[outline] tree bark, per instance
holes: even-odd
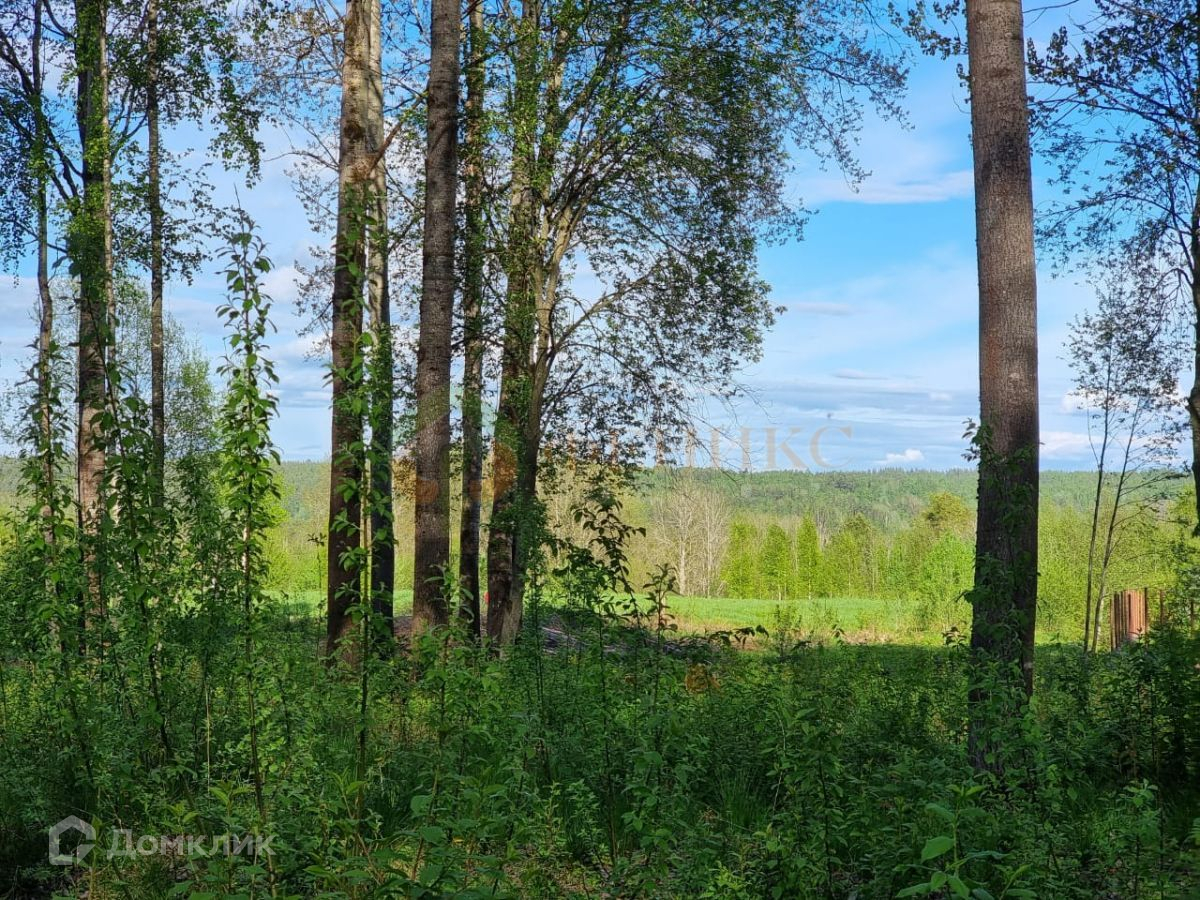
[[[44,109],[44,80],[42,64],[42,1],[34,0],[30,67],[33,92],[35,127],[35,189],[37,260],[36,278],[40,305],[37,366],[38,429],[42,459],[42,516],[48,520],[53,514],[56,468],[53,450],[53,411],[51,392],[54,307],[50,283],[48,253],[49,237],[47,126]],[[48,526],[43,533],[48,544],[54,540],[53,528]]]
[[[427,126],[426,179],[422,284],[419,317],[419,339],[416,377],[415,502],[415,537],[413,605],[413,632],[448,622],[449,614],[443,583],[449,566],[449,488],[451,336],[455,287],[454,270],[457,164],[457,123],[460,21],[459,0],[432,0],[431,55],[427,99]]]
[[[163,210],[160,175],[160,132],[158,0],[148,0],[146,13],[147,47],[146,71],[147,174],[150,238],[151,399],[152,463],[154,470],[152,474],[153,502],[161,507],[164,498],[165,454],[165,380],[163,317],[164,264],[163,253]]]
[[[340,122],[338,212],[332,304],[331,365],[332,401],[327,600],[327,651],[331,661],[340,655],[351,661],[355,655],[354,630],[350,612],[360,604],[364,558],[362,545],[363,415],[362,407],[363,365],[361,341],[364,303],[363,292],[366,255],[365,221],[369,210],[370,155],[367,121],[369,84],[370,3],[366,0],[348,0],[345,13]]]
[[[384,124],[382,68],[382,13],[380,0],[370,0],[370,78],[368,94],[368,134],[372,158],[377,160],[371,173],[373,204],[369,225],[370,238],[367,249],[368,292],[373,335],[373,362],[371,378],[371,446],[370,577],[373,611],[378,618],[380,631],[389,638],[393,635],[395,576],[394,506],[392,468],[393,448],[394,366],[388,268],[389,250],[386,169],[383,159]]]
[[[970,747],[973,764],[983,769],[996,767],[997,740],[1032,691],[1033,647],[1037,585],[1038,442],[1039,436],[1036,298],[1031,169],[1022,15],[1020,0],[968,0],[967,16],[979,277],[981,444],[975,580],[971,645],[973,670],[970,698]]]
[[[519,631],[522,615],[521,552],[520,533],[528,525],[528,487],[536,482],[536,474],[522,471],[529,458],[528,447],[533,387],[529,363],[535,339],[538,280],[536,273],[540,254],[536,239],[537,221],[534,199],[538,101],[537,59],[540,21],[538,3],[525,3],[518,26],[514,91],[512,185],[508,245],[505,252],[506,288],[500,388],[493,439],[493,502],[489,525],[487,553],[488,581],[487,632],[491,640],[501,646],[512,642]]]
[[[1187,274],[1190,280],[1194,332],[1193,347],[1193,381],[1187,403],[1189,417],[1193,458],[1191,467],[1195,492],[1195,505],[1197,516],[1194,534],[1200,535],[1200,278],[1196,277],[1200,269],[1200,188],[1198,186],[1189,222],[1190,230],[1190,266]],[[1200,131],[1200,122],[1197,127]]]
[[[483,467],[482,400],[484,254],[486,239],[483,212],[483,97],[486,86],[486,34],[484,28],[482,0],[469,0],[468,9],[464,165],[465,199],[464,223],[465,227],[462,303],[464,358],[462,402],[462,494],[460,528],[460,596],[459,615],[477,641],[481,635],[480,568],[480,533]]]
[[[77,0],[76,5],[75,59],[78,68],[76,118],[82,153],[81,176],[82,198],[69,226],[69,256],[79,287],[77,406],[77,491],[79,528],[85,540],[86,594],[84,605],[85,620],[94,620],[104,615],[99,538],[104,510],[105,436],[103,426],[106,398],[106,355],[111,342],[110,304],[112,295],[111,190],[110,142],[108,116],[107,7],[105,0]]]

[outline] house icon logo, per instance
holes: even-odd
[[[49,831],[49,862],[53,865],[66,866],[81,862],[93,848],[96,835],[95,829],[88,823],[75,816],[69,816],[55,824]],[[71,852],[63,853],[61,847],[64,835],[68,835],[73,831],[78,832],[82,837]]]

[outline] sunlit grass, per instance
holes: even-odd
[[[827,635],[838,629],[850,636],[883,641],[901,635],[911,637],[919,633],[914,627],[915,603],[908,601],[867,598],[818,598],[799,600],[691,597],[672,596],[668,600],[669,614],[681,630],[700,632],[721,631],[760,626],[772,633],[785,627],[796,632]],[[282,590],[275,593],[280,603],[292,607],[299,615],[319,615],[324,611],[325,594],[315,590]],[[403,615],[411,614],[412,590],[397,591],[396,614]],[[940,634],[931,630],[925,637],[940,640]]]
[[[794,600],[688,597],[671,597],[668,603],[669,609],[681,628],[709,631],[761,626],[770,631],[784,625],[802,632],[831,632],[836,628],[848,633],[872,634],[882,638],[911,630],[914,603],[895,600],[867,598],[819,598]]]

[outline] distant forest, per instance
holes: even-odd
[[[689,596],[796,600],[819,597],[874,597],[918,602],[924,628],[965,628],[970,609],[960,595],[970,587],[973,571],[976,474],[968,470],[935,471],[901,470],[816,472],[784,471],[749,473],[719,469],[660,469],[646,471],[624,499],[627,521],[646,530],[631,540],[630,555],[636,581],[645,580],[658,564],[669,563],[676,573],[678,593]],[[1095,472],[1043,472],[1039,628],[1043,634],[1073,639],[1082,634],[1088,545],[1096,479]],[[272,578],[278,589],[314,591],[324,587],[324,532],[329,476],[326,462],[290,461],[282,463],[283,519],[271,537]],[[1184,540],[1191,492],[1188,479],[1155,477],[1156,501],[1140,504],[1118,541],[1110,577],[1111,589],[1167,585],[1173,576],[1173,549]],[[402,583],[411,577],[411,473],[401,461],[397,465],[397,571]],[[577,498],[569,488],[548,486],[546,501],[550,525],[562,537],[580,537],[570,512]]]

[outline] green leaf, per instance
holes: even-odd
[[[927,841],[922,851],[921,857],[922,863],[941,856],[953,848],[954,844],[953,838],[943,835],[939,835]]]
[[[940,804],[930,802],[925,805],[926,811],[930,812],[949,823],[954,822],[954,814],[947,808]]]
[[[418,876],[418,880],[421,885],[430,886],[439,879],[442,873],[442,866],[437,864],[430,864],[423,867]]]
[[[440,827],[429,825],[418,828],[418,832],[423,840],[432,845],[441,845],[444,841],[444,832]]]

